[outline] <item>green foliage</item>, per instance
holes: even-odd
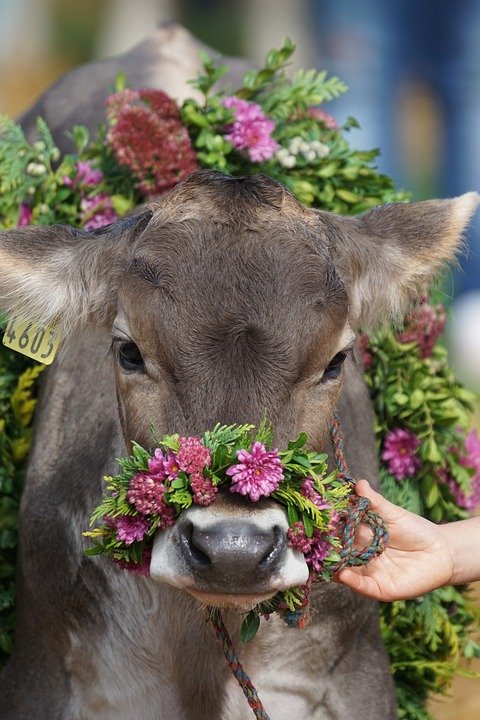
[[[14,571],[18,534],[17,525],[19,502],[23,479],[23,466],[30,442],[32,417],[36,401],[33,392],[33,386],[42,367],[29,368],[30,361],[4,348],[0,353],[0,581],[0,666],[4,663],[12,649],[14,622]],[[3,333],[4,325],[0,320],[0,333]]]
[[[422,441],[418,451],[423,463],[415,476],[398,481],[388,471],[385,465],[381,466],[381,491],[393,502],[437,522],[449,522],[467,517],[468,513],[459,507],[444,479],[443,471],[452,476],[466,493],[470,490],[472,471],[460,464],[466,428],[471,421],[473,394],[465,390],[456,380],[448,363],[445,349],[437,342],[430,357],[422,358],[418,344],[401,342],[399,334],[389,331],[369,340],[372,363],[366,375],[376,414],[376,430],[380,454],[385,433],[400,426],[411,431]],[[480,656],[480,645],[468,637],[470,631],[479,630],[480,611],[469,601],[466,589],[451,587],[440,589],[418,599],[382,605],[382,629],[395,680],[400,711],[399,717],[409,720],[432,720],[425,708],[429,693],[445,692],[458,668],[460,657]]]

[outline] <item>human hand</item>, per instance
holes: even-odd
[[[371,510],[379,514],[386,523],[389,533],[389,542],[383,553],[366,565],[342,569],[335,575],[335,581],[343,583],[359,593],[383,601],[390,601],[416,597],[451,582],[454,575],[454,558],[448,539],[442,531],[442,526],[438,526],[426,519],[393,504],[371,488],[367,480],[360,480],[355,487],[357,495],[368,498],[371,502]]]

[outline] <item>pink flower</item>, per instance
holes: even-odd
[[[177,459],[180,469],[188,473],[201,473],[204,467],[210,466],[211,460],[211,453],[210,449],[206,448],[198,437],[180,437],[180,447],[177,453]]]
[[[84,229],[94,229],[102,227],[115,221],[118,217],[113,208],[111,198],[104,194],[98,194],[93,197],[82,199],[80,204],[81,218]]]
[[[233,110],[235,119],[232,125],[228,126],[225,138],[238,150],[246,150],[249,158],[252,162],[259,163],[270,159],[278,149],[279,145],[271,136],[276,124],[266,116],[260,106],[232,96],[223,100],[223,106]]]
[[[421,466],[421,460],[415,453],[420,444],[420,440],[409,430],[400,428],[396,428],[387,433],[384,440],[384,448],[382,454],[382,459],[386,462],[388,470],[397,480],[401,480],[405,478],[414,476]]]
[[[206,478],[205,479],[201,473],[193,473],[190,478],[190,483],[193,495],[193,500],[196,505],[207,506],[211,504],[214,500],[218,490],[218,488],[213,485],[210,479]]]
[[[465,448],[467,452],[467,456],[462,462],[465,466],[473,468],[480,472],[480,439],[477,430],[473,429],[468,435],[465,441]]]
[[[262,443],[257,441],[252,444],[250,452],[244,449],[237,451],[237,457],[240,463],[227,469],[225,473],[233,478],[231,492],[237,492],[243,495],[248,495],[253,502],[258,501],[261,496],[269,496],[276,490],[283,478],[283,471],[280,458],[277,450],[267,451]]]
[[[305,554],[310,551],[313,542],[313,538],[308,538],[305,532],[305,527],[301,521],[297,521],[290,527],[287,532],[288,544],[302,553]]]
[[[315,572],[319,572],[323,569],[324,559],[328,556],[330,548],[330,544],[325,538],[319,530],[316,527],[314,530],[312,542],[310,549],[305,555],[305,561]]]
[[[143,551],[142,559],[140,563],[136,563],[132,561],[128,561],[119,559],[114,559],[115,563],[121,568],[130,572],[135,575],[143,576],[148,577],[150,574],[151,550],[150,546]]]
[[[118,540],[123,542],[127,545],[131,545],[134,541],[141,541],[144,537],[149,527],[148,521],[143,517],[125,515],[116,518],[116,527],[117,531],[116,535]]]
[[[480,439],[476,430],[472,430],[467,437],[465,441],[465,449],[467,453],[465,457],[460,459],[460,464],[475,471],[471,479],[471,488],[470,493],[466,494],[458,485],[453,477],[448,474],[446,481],[455,498],[458,505],[472,513],[480,504]]]
[[[328,508],[328,504],[319,492],[315,489],[313,481],[311,478],[306,478],[303,482],[301,488],[301,492],[304,497],[308,498],[312,503],[316,505],[318,509],[324,509]]]
[[[165,463],[165,458],[161,449],[157,448],[154,453],[153,457],[148,459],[148,466],[149,474],[156,480],[162,481],[166,478]]]
[[[170,480],[174,480],[178,475],[180,471],[178,460],[176,455],[173,451],[169,450],[168,454],[164,462],[164,469],[167,476]]]
[[[423,359],[431,356],[435,344],[439,337],[444,331],[446,323],[446,313],[443,305],[440,304],[434,307],[426,302],[423,302],[410,313],[406,319],[406,326],[403,332],[397,334],[398,340],[402,343],[417,342]]]
[[[29,225],[31,222],[32,215],[32,211],[30,207],[25,203],[21,203],[19,207],[19,213],[17,223],[17,227],[23,227]]]
[[[93,168],[90,161],[77,161],[76,166],[77,170],[76,177],[77,182],[86,185],[91,186],[99,184],[103,178],[103,174],[101,170]]]
[[[339,126],[337,121],[332,115],[325,111],[319,108],[309,108],[307,112],[308,116],[324,124],[327,129],[337,130]]]
[[[166,489],[164,484],[145,473],[138,473],[131,478],[127,495],[128,502],[135,506],[138,512],[144,515],[160,515],[160,529],[164,529],[173,525],[175,521],[174,508],[166,504],[164,498]]]

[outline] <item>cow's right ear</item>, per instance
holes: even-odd
[[[317,213],[323,229],[322,236],[327,244],[337,271],[347,287],[350,308],[349,313],[351,326],[368,331],[380,325],[401,322],[411,305],[421,298],[445,264],[454,260],[462,244],[462,236],[466,226],[479,204],[480,196],[475,192],[469,192],[457,198],[406,203],[399,203],[380,206],[354,217],[342,217],[323,212]]]
[[[29,226],[0,232],[0,309],[9,315],[43,324],[55,323],[61,337],[65,339],[82,326],[88,324],[103,326],[110,322],[116,310],[116,300],[118,284],[130,261],[135,240],[148,224],[152,216],[151,209],[91,232],[63,225],[41,226]]]

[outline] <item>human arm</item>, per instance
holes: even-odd
[[[480,579],[480,517],[441,525],[437,525],[422,517],[396,506],[372,489],[367,481],[361,479],[356,486],[356,493],[371,500],[371,509],[379,514],[386,522],[389,532],[389,542],[383,554],[366,565],[342,570],[336,575],[335,580],[347,585],[359,593],[384,601],[389,601],[417,597],[436,588],[450,584],[462,584]]]

